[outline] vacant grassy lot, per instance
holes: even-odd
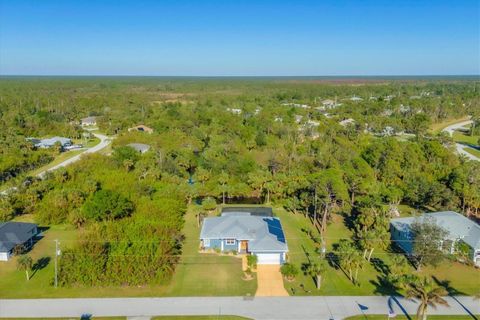
[[[312,278],[301,273],[297,277],[293,282],[284,281],[284,285],[292,296],[293,291],[297,295],[372,295],[391,294],[396,293],[381,284],[382,273],[376,269],[373,263],[366,263],[359,274],[359,286],[353,285],[341,269],[329,266],[324,274],[321,289],[317,290]],[[277,216],[281,218],[290,250],[289,255],[290,261],[299,268],[311,258],[320,256],[315,252],[318,246],[301,230],[305,228],[312,229],[310,221],[302,215],[289,213],[281,209],[274,210]],[[421,275],[434,276],[437,280],[447,284],[452,292],[470,295],[478,293],[480,286],[480,271],[472,267],[453,262],[446,261],[436,268],[432,267],[425,268],[419,273],[412,267],[411,272]],[[350,238],[352,233],[345,225],[344,217],[334,214],[333,219],[327,230],[327,252],[331,250],[333,244],[344,238]],[[377,259],[380,264],[388,264],[393,253],[380,250],[376,250],[372,257]]]
[[[186,239],[181,261],[173,278],[168,285],[147,286],[139,287],[102,287],[88,288],[82,287],[64,288],[53,288],[54,270],[54,256],[55,246],[54,239],[60,239],[60,248],[70,246],[76,241],[77,230],[70,226],[52,226],[44,233],[45,237],[36,244],[30,254],[35,262],[42,262],[42,268],[34,272],[30,280],[26,280],[24,272],[16,270],[16,257],[9,261],[0,263],[0,298],[38,298],[61,297],[126,297],[159,296],[227,296],[255,295],[256,287],[256,280],[248,281],[242,280],[241,259],[231,256],[220,256],[212,254],[199,254],[198,249],[198,238],[200,230],[197,226],[194,212],[189,212],[186,216],[184,232]],[[33,221],[32,216],[23,216],[18,220],[25,221]]]

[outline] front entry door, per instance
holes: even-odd
[[[243,252],[247,252],[248,250],[248,241],[242,240],[241,243],[241,251]]]

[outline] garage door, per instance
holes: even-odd
[[[256,254],[258,258],[257,260],[257,264],[280,264],[280,254],[278,253],[271,254],[271,253],[258,253]]]

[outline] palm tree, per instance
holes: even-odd
[[[20,255],[17,261],[17,268],[26,272],[26,275],[27,281],[30,279],[29,272],[32,268],[33,264],[33,261],[31,257],[27,255]]]
[[[322,260],[318,263],[316,262],[310,263],[305,265],[304,272],[308,275],[315,279],[315,282],[317,290],[319,290],[321,286],[322,279],[322,275],[325,271],[326,267],[324,260]]]
[[[427,310],[429,306],[436,308],[437,305],[449,306],[447,301],[442,297],[449,293],[443,288],[435,285],[431,279],[425,277],[418,281],[409,284],[406,297],[410,299],[415,297],[420,303],[417,310],[417,319],[427,320]]]

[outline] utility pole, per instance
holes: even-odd
[[[56,289],[58,285],[58,261],[57,263],[59,252],[59,243],[58,239],[55,239],[55,257],[54,262],[55,274],[54,285]]]

